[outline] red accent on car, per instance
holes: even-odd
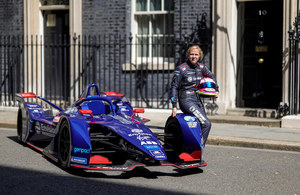
[[[58,114],[55,118],[54,116],[53,122],[59,122],[60,116]]]
[[[142,108],[137,108],[139,109],[134,109],[133,112],[136,113],[144,113],[146,111]]]
[[[83,168],[81,169],[97,170],[109,170],[124,171],[130,171],[137,167],[143,167],[147,165],[143,164],[139,164],[126,168],[120,167],[122,168],[114,167],[116,168],[112,167],[97,167],[93,168],[95,167],[90,167],[82,166],[71,164],[72,167]]]
[[[199,161],[201,157],[201,150],[197,150],[197,151],[192,152],[192,154],[184,153],[181,154],[180,153],[179,158],[185,161]]]
[[[41,152],[43,152],[43,150],[41,148],[37,147],[32,144],[28,142],[25,143],[27,144],[33,148]]]
[[[124,97],[124,94],[123,93],[115,92],[109,92],[103,91],[103,93],[104,93],[108,96],[113,96]]]
[[[167,166],[174,166],[181,169],[187,169],[197,167],[203,167],[207,165],[207,162],[204,162],[204,161],[200,164],[194,164],[181,166],[177,164],[169,163],[163,163],[160,165]]]
[[[92,156],[90,159],[90,164],[112,164],[112,160],[111,162],[108,158],[98,155],[94,155],[96,156]]]
[[[24,98],[35,98],[36,96],[36,94],[31,92],[27,92],[29,93],[17,93],[19,94]]]
[[[140,122],[142,122],[141,120],[139,123],[138,121],[135,121],[133,118],[134,115],[137,113],[144,113],[146,111],[143,108],[135,109],[133,110],[133,113],[131,117],[133,121],[137,123],[140,124]],[[148,119],[145,119],[148,120]],[[143,120],[144,121],[144,120]]]
[[[80,110],[82,109],[78,110],[78,113],[81,114],[90,114],[93,119],[94,119],[94,117],[92,113],[92,110]]]

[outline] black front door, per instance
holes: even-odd
[[[58,99],[68,101],[69,97],[70,85],[70,48],[69,25],[69,10],[52,10],[50,11],[46,11],[42,14],[44,14],[44,54],[45,70],[44,74],[45,78],[45,87],[46,97],[52,99]]]
[[[264,108],[277,108],[281,100],[282,92],[282,30],[283,22],[282,15],[283,5],[282,0],[271,0],[273,1],[247,2],[243,3],[242,7],[243,11],[242,21],[239,21],[239,25],[243,25],[241,33],[242,57],[242,68],[240,81],[243,82],[242,86],[242,101],[238,101],[238,106],[241,107]]]

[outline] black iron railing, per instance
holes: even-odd
[[[206,25],[206,15],[202,14],[201,20],[197,20],[197,25],[194,25],[192,34],[181,38],[177,38],[173,35],[168,35],[161,36],[149,35],[145,36],[141,39],[132,35],[109,34],[90,36],[82,36],[74,34],[73,36],[56,34],[45,36],[22,36],[24,35],[14,36],[10,35],[6,36],[0,35],[0,106],[16,106],[15,94],[19,92],[32,92],[51,101],[61,107],[66,108],[79,98],[84,88],[90,83],[96,83],[99,87],[101,91],[114,91],[124,93],[130,100],[134,107],[161,108],[170,108],[169,99],[169,86],[174,68],[185,60],[185,54],[188,46],[192,44],[199,44],[204,50],[204,54],[210,53],[210,43],[209,39],[210,35]],[[207,38],[203,40],[204,33],[207,33]]]
[[[285,105],[280,105],[278,108],[278,112],[280,115],[280,117],[285,115],[292,114],[296,115],[300,113],[300,106],[299,102],[300,98],[300,91],[299,74],[300,76],[299,69],[299,44],[300,34],[299,30],[300,22],[300,17],[298,12],[294,23],[294,29],[291,25],[288,32],[289,36],[289,73],[288,94],[288,103],[283,104]],[[297,1],[297,10],[299,10],[299,1]]]
[[[22,74],[24,71],[24,49],[23,38],[20,36],[6,36],[0,35],[0,92],[1,90],[0,97],[0,102],[2,105],[11,106],[15,105],[15,92],[22,90],[24,87],[24,74]]]
[[[115,91],[124,93],[133,103],[134,106],[142,107],[163,108],[168,108],[168,84],[175,66],[174,49],[175,48],[174,39],[170,39],[167,37],[160,37],[161,42],[143,43],[137,44],[132,36],[114,35],[84,36],[75,36],[71,37],[64,35],[54,35],[50,37],[34,36],[25,37],[17,36],[0,36],[0,87],[1,91],[0,96],[0,103],[4,106],[16,106],[15,93],[20,92],[33,92],[50,100],[54,103],[63,107],[69,106],[72,102],[78,98],[85,87],[90,83],[97,83],[102,91]],[[149,51],[160,50],[159,53],[149,55],[150,52],[138,55],[139,50],[144,47]],[[154,39],[151,35],[148,39]],[[174,51],[171,55],[169,51]]]

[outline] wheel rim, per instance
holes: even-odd
[[[65,126],[62,130],[61,134],[60,145],[60,155],[62,160],[65,161],[68,159],[70,148],[70,136],[68,128]]]

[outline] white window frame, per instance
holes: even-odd
[[[166,60],[164,61],[163,57],[152,57],[152,41],[151,37],[166,37],[169,35],[163,34],[152,34],[152,22],[150,19],[148,28],[150,32],[146,35],[138,35],[138,24],[136,16],[144,15],[148,16],[153,15],[165,15],[165,16],[169,13],[168,11],[164,11],[164,5],[165,0],[161,0],[161,11],[150,11],[150,0],[147,0],[147,11],[136,11],[136,0],[132,0],[132,11],[131,22],[132,20],[131,30],[133,38],[132,41],[133,44],[137,43],[137,38],[140,37],[149,37],[149,47],[148,56],[142,57],[140,57],[136,56],[138,51],[136,51],[136,46],[132,47],[132,61],[136,62],[137,65],[145,62],[150,63],[149,67],[154,64],[154,65],[157,69],[161,69],[160,67],[164,68],[163,67],[163,63],[166,64]],[[174,57],[169,57],[171,58],[165,57],[169,59],[167,60],[173,64],[174,64]],[[174,10],[173,9],[170,13],[174,15]],[[173,34],[169,36],[173,38],[174,38],[174,34]]]

